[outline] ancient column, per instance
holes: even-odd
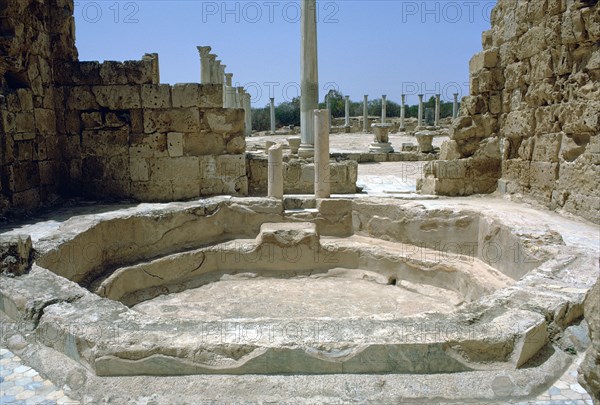
[[[400,120],[400,124],[399,131],[405,131],[405,96],[403,93],[401,96],[401,103]]]
[[[237,89],[235,100],[235,106],[234,108],[240,109],[244,108],[244,95],[245,91],[243,87],[239,87],[235,88]]]
[[[368,132],[368,123],[369,125],[368,116],[368,95],[364,95],[363,108],[363,132]]]
[[[217,72],[216,59],[216,55],[214,54],[209,54],[208,56],[210,68],[210,83],[213,84],[217,83]]]
[[[201,68],[201,84],[210,84],[210,65],[209,54],[211,50],[211,46],[197,46],[198,51],[200,56]]]
[[[326,107],[329,112],[328,121],[329,128],[331,129],[331,121],[332,123],[331,114],[331,102],[329,96],[329,94],[326,98]]]
[[[281,199],[283,196],[284,187],[283,176],[283,150],[281,144],[275,144],[268,149],[268,197]]]
[[[315,198],[330,198],[330,181],[329,158],[329,138],[328,117],[329,113],[328,110],[314,110],[315,141],[314,166],[315,164],[315,181],[314,186],[315,194]]]
[[[345,96],[345,127],[349,127],[350,125],[350,103],[349,96]]]
[[[454,96],[453,107],[453,118],[457,118],[458,114],[458,93],[454,93],[453,96]]]
[[[249,93],[245,92],[244,93],[243,106],[245,114],[245,136],[247,137],[251,136],[252,132],[252,122],[251,101],[251,97]]]
[[[274,98],[270,98],[270,116],[271,130],[271,134],[275,134],[276,127],[275,122],[275,109]]]
[[[224,65],[220,64],[222,63],[221,61],[217,61],[218,63],[218,73],[217,77],[218,81],[218,84],[223,84],[224,82],[224,73],[226,65]]]
[[[381,99],[382,104],[381,121],[382,124],[384,124],[386,120],[387,114],[387,104],[386,95],[382,95],[382,101]]]
[[[313,111],[318,108],[318,66],[317,43],[316,0],[302,0],[301,21],[301,141],[302,143],[299,152],[300,157],[310,157],[314,155],[314,128]]]
[[[440,125],[440,107],[441,109],[440,100],[440,94],[436,94],[435,97],[435,121],[434,126],[439,127]]]
[[[235,108],[235,89],[232,85],[233,79],[233,73],[225,73],[225,84],[224,88],[225,90],[223,94],[223,108]]]
[[[417,127],[421,127],[422,126],[423,112],[423,94],[419,94],[418,96],[419,100],[418,111],[418,116]]]

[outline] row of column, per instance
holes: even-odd
[[[363,108],[363,131],[368,132],[368,95],[364,95]],[[406,128],[404,124],[406,111],[406,95],[401,96],[400,130]],[[435,94],[435,126],[439,126],[440,122],[440,94]],[[350,127],[350,100],[349,96],[345,96],[345,126]],[[423,94],[418,95],[419,100],[418,109],[418,126],[422,126],[423,114],[424,110],[423,105]],[[383,125],[386,121],[387,115],[387,96],[383,94],[382,99],[381,122]],[[455,93],[454,96],[452,117],[455,118],[458,116],[458,93]],[[331,128],[331,107],[330,100],[326,99],[327,109],[329,112],[330,110],[329,125]]]
[[[251,95],[245,91],[244,87],[233,87],[232,80],[234,74],[225,72],[226,66],[221,61],[216,59],[218,55],[209,52],[213,49],[209,46],[197,46],[200,58],[201,70],[201,84],[221,84],[223,87],[223,108],[243,109],[245,113],[245,135],[250,136],[252,132],[251,99]]]

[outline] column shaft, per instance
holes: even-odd
[[[315,194],[315,198],[330,198],[330,179],[329,156],[329,138],[328,117],[329,113],[328,110],[314,110],[314,116],[315,138],[315,153],[314,157],[315,171],[315,182],[314,186]]]

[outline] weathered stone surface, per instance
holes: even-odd
[[[487,146],[480,140],[488,138],[498,138],[501,142],[502,169],[497,174],[503,192],[538,201],[552,209],[562,209],[598,223],[598,186],[588,187],[596,171],[594,158],[588,156],[588,145],[600,130],[600,82],[598,78],[598,48],[596,39],[600,24],[598,20],[598,5],[575,1],[567,2],[559,0],[530,2],[507,0],[499,0],[493,12],[492,27],[482,38],[484,50],[474,55],[470,62],[470,96],[464,98],[461,107],[461,115],[453,123],[450,131],[451,139],[456,142],[455,154],[444,150],[444,158],[463,159],[481,155],[478,150]],[[455,178],[435,178],[430,174],[419,183],[429,192],[470,194],[479,188]]]
[[[0,236],[0,274],[5,274],[3,273],[19,276],[28,270],[31,265],[33,258],[32,242],[29,235],[13,235],[9,236]]]
[[[600,281],[597,281],[595,286],[588,294],[586,298],[584,312],[589,328],[591,344],[579,369],[579,381],[592,397],[595,401],[600,402]]]

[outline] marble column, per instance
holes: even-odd
[[[275,122],[275,107],[274,98],[270,98],[270,116],[271,130],[271,134],[275,134],[276,127]]]
[[[231,73],[226,73],[225,76],[224,92],[223,96],[224,104],[224,108],[234,108],[234,104],[233,100],[235,99],[234,91],[236,90],[232,87],[232,80],[233,74]]]
[[[275,144],[268,149],[268,197],[282,199],[284,190],[283,173],[283,150],[281,144]]]
[[[244,95],[245,91],[243,87],[237,87],[236,95],[235,100],[235,106],[234,108],[240,109],[244,108]]]
[[[363,106],[363,132],[367,133],[369,128],[368,111],[368,95],[364,95]]]
[[[399,130],[401,131],[405,131],[405,103],[406,99],[404,94],[402,94],[401,97],[401,102],[400,121],[400,125]]]
[[[381,120],[382,125],[383,123],[384,125],[387,117],[387,102],[386,95],[382,95],[382,99],[381,101],[382,105]]]
[[[248,92],[244,92],[243,104],[243,108],[245,113],[245,136],[248,137],[252,135],[252,121],[251,100],[251,96]]]
[[[349,96],[345,96],[345,127],[349,127],[350,125],[350,103]]]
[[[417,127],[421,127],[422,126],[423,114],[423,94],[419,94],[418,96],[419,100],[418,109],[418,114]]]
[[[218,63],[218,72],[217,76],[218,84],[223,84],[224,82],[224,73],[226,65],[222,65],[222,63],[221,61],[217,61]]]
[[[315,146],[314,160],[315,172],[315,182],[314,184],[315,198],[330,198],[330,179],[329,156],[329,138],[328,117],[329,113],[328,110],[314,110]]]
[[[210,65],[209,54],[211,50],[211,46],[197,46],[198,51],[200,56],[201,68],[201,84],[210,84]]]
[[[329,128],[331,129],[331,125],[332,121],[331,116],[332,116],[331,111],[331,102],[329,96],[329,94],[326,98],[326,107],[329,112],[328,121]]]
[[[302,157],[310,157],[314,155],[314,124],[313,113],[315,109],[318,109],[318,70],[317,37],[316,0],[302,0],[301,21],[301,143],[299,154]]]
[[[453,96],[454,96],[453,107],[453,118],[457,118],[458,114],[458,93],[454,93]]]
[[[217,83],[217,72],[216,59],[216,55],[214,54],[209,54],[208,56],[210,68],[210,81],[209,83],[213,84]]]
[[[440,102],[440,94],[436,94],[435,97],[435,126],[438,127],[440,126],[440,111],[441,107]]]

